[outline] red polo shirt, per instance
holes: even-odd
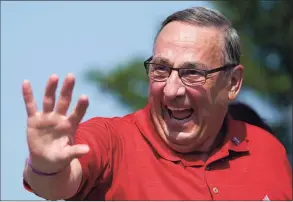
[[[68,200],[261,200],[265,199],[274,200],[292,200],[292,171],[286,156],[285,148],[269,133],[255,126],[242,122],[233,120],[229,117],[227,121],[227,133],[221,146],[213,151],[206,161],[201,154],[187,154],[182,155],[171,150],[161,139],[154,129],[150,115],[149,106],[134,113],[121,118],[93,118],[81,124],[76,135],[76,143],[84,143],[90,145],[91,151],[79,160],[82,166],[83,176],[81,185],[77,194]]]

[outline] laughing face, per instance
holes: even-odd
[[[149,102],[151,106],[151,113],[157,132],[168,145],[174,150],[182,153],[196,151],[208,151],[212,145],[217,134],[221,126],[226,113],[229,100],[233,100],[236,96],[241,86],[243,66],[237,66],[234,72],[229,77],[222,71],[207,75],[206,81],[200,85],[192,86],[186,85],[180,77],[178,71],[173,70],[166,81],[154,81],[150,79],[149,92]],[[209,27],[200,27],[177,21],[167,24],[159,34],[154,46],[152,62],[164,66],[176,68],[183,68],[190,64],[199,64],[198,68],[205,70],[214,69],[223,65],[223,54],[224,40],[222,31],[218,29]]]

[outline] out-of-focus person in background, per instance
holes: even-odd
[[[55,95],[59,77],[55,74],[50,77],[45,90],[42,109],[38,110],[29,81],[23,81],[23,93],[27,114],[27,142],[30,153],[24,171],[24,184],[27,189],[46,199],[53,200],[63,199],[68,200],[292,200],[292,170],[287,159],[284,147],[266,131],[243,121],[234,120],[227,115],[228,105],[231,101],[235,100],[241,89],[244,69],[240,62],[240,38],[229,20],[218,11],[202,7],[195,7],[173,13],[164,20],[155,40],[152,56],[144,62],[145,70],[149,79],[149,91],[148,104],[142,109],[122,117],[107,118],[95,117],[80,124],[89,103],[87,96],[81,96],[74,110],[67,115],[75,79],[71,73],[66,77],[57,101]]]
[[[232,117],[233,119],[243,121],[248,123],[259,127],[267,131],[272,134],[274,134],[273,130],[272,129],[260,116],[256,111],[247,104],[237,101],[239,102],[234,102],[230,103],[228,108],[228,112]]]

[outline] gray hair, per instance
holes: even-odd
[[[165,26],[171,22],[175,21],[179,21],[189,23],[197,26],[208,27],[215,27],[220,29],[224,29],[224,40],[225,46],[223,52],[223,57],[224,63],[235,64],[240,64],[240,57],[241,53],[240,44],[240,39],[236,30],[232,26],[231,22],[222,14],[218,11],[211,9],[203,7],[195,7],[183,10],[174,13],[170,15],[163,21],[155,39],[156,40],[159,34]]]

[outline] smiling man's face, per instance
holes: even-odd
[[[164,141],[173,149],[179,152],[204,151],[208,151],[212,144],[221,126],[227,110],[228,101],[235,98],[235,94],[229,94],[231,87],[231,79],[223,72],[219,72],[211,74],[203,85],[193,87],[184,85],[180,79],[177,71],[173,71],[167,81],[162,82],[158,82],[150,80],[149,91],[149,102],[151,106],[152,117],[157,131]],[[206,70],[213,69],[224,65],[223,60],[223,55],[224,39],[222,30],[210,27],[199,27],[186,23],[174,21],[166,25],[159,34],[155,43],[153,53],[153,62],[177,68],[182,68],[183,64],[190,63],[201,63]]]

